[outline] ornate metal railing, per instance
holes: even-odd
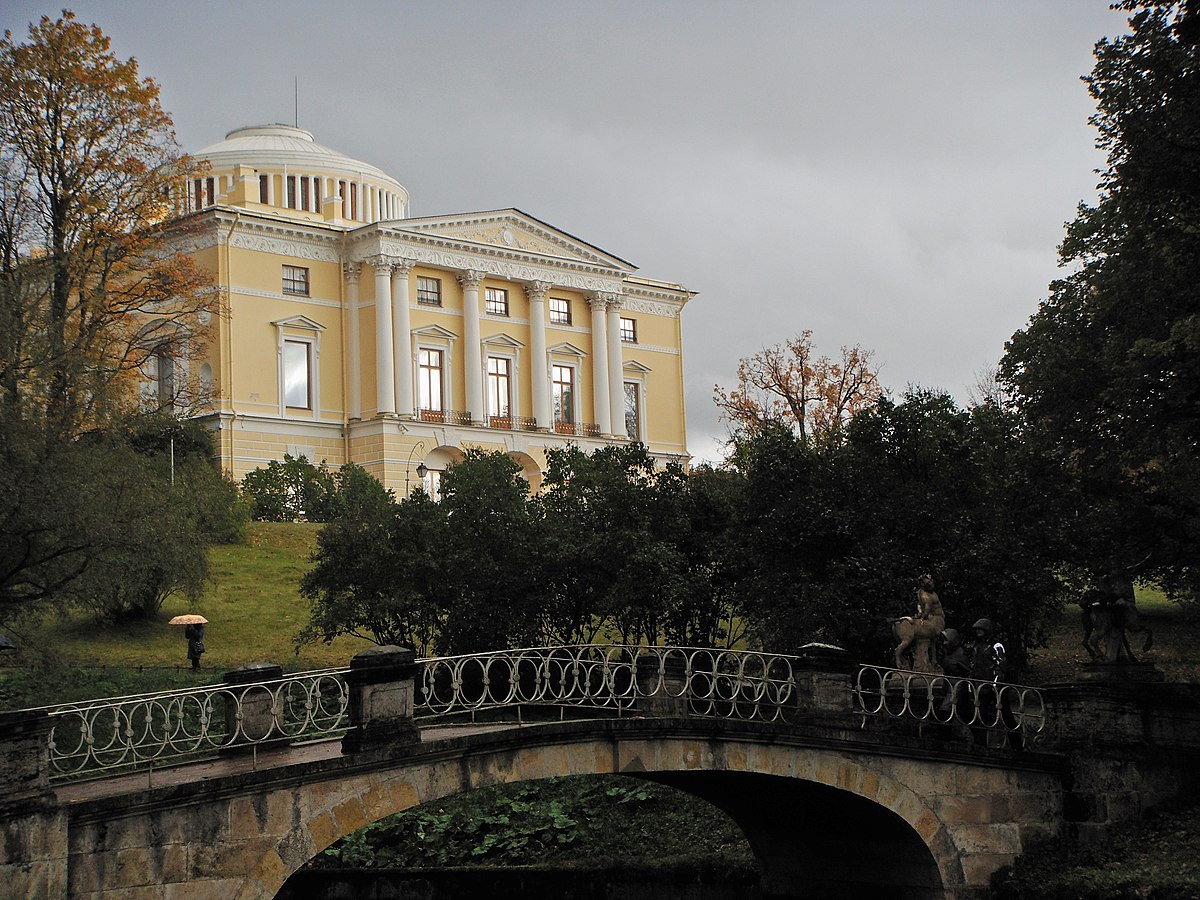
[[[483,710],[520,707],[571,707],[620,714],[635,710],[644,713],[645,700],[654,698],[657,712],[765,721],[785,719],[789,710],[795,710],[796,682],[793,667],[799,658],[749,651],[591,644],[522,649],[424,660],[416,708],[417,715],[443,716],[472,715]]]
[[[868,666],[860,667],[846,697],[846,686],[834,688],[837,697],[814,703],[814,674],[822,668],[810,657],[737,650],[587,644],[511,650],[421,660],[413,707],[417,719],[436,720],[517,717],[539,713],[599,715],[691,716],[765,722],[793,722],[815,709],[833,709],[944,726],[960,725],[1035,738],[1045,725],[1045,703],[1037,688]],[[228,752],[252,751],[265,746],[337,736],[349,728],[347,669],[332,669],[279,677],[254,683],[217,685],[47,707],[54,724],[49,741],[52,780],[115,774]]]
[[[861,666],[858,671],[854,686],[855,705],[862,714],[909,719],[940,726],[964,725],[977,730],[1007,732],[1031,740],[1041,733],[1046,723],[1046,705],[1041,691],[1034,687],[873,666]]]
[[[114,774],[206,756],[222,750],[251,749],[290,741],[331,736],[347,728],[347,693],[344,668],[303,673],[255,683],[210,686],[60,705],[46,710],[54,722],[49,741],[51,779]]]

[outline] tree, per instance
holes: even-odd
[[[1007,346],[1000,373],[1027,423],[1027,438],[1060,467],[1076,506],[1068,561],[1097,575],[1116,568],[1159,580],[1175,594],[1194,595],[1200,586],[1200,352],[1200,151],[1200,15],[1195,4],[1165,0],[1128,0],[1120,5],[1131,14],[1129,35],[1097,42],[1095,69],[1085,80],[1096,103],[1097,145],[1108,153],[1096,206],[1081,205],[1060,247],[1060,261],[1070,271],[1054,283],[1026,328],[1016,333]]]
[[[737,374],[739,384],[729,392],[717,385],[714,389],[715,401],[731,424],[750,433],[757,433],[770,421],[782,422],[795,431],[802,441],[838,436],[851,417],[872,405],[881,395],[876,372],[871,367],[873,353],[858,346],[841,348],[841,359],[835,362],[824,356],[816,358],[810,329],[795,337],[740,361]]]
[[[415,648],[422,657],[430,654],[440,631],[448,602],[444,553],[448,540],[445,510],[420,489],[397,504],[389,492],[364,484],[370,476],[360,469],[348,481],[356,485],[343,493],[353,495],[355,501],[344,503],[320,533],[313,567],[302,579],[300,592],[312,602],[310,621],[297,640],[297,646],[318,640],[328,642],[345,633],[382,645],[393,644]]]
[[[177,360],[200,350],[205,317],[220,311],[211,280],[186,254],[187,223],[167,222],[175,196],[194,167],[176,146],[169,118],[159,105],[157,85],[139,77],[136,62],[116,59],[98,27],[81,25],[67,12],[31,25],[25,44],[6,33],[0,43],[0,471],[0,618],[12,621],[48,603],[115,598],[116,607],[151,611],[171,589],[193,591],[203,578],[203,536],[197,544],[189,502],[144,458],[135,453],[123,432],[145,405],[174,408],[184,381],[160,378],[160,386],[174,387],[149,405],[137,389],[152,359]]]
[[[787,652],[811,641],[826,641],[849,649],[862,659],[883,659],[892,642],[890,621],[912,612],[913,589],[920,574],[932,574],[951,623],[962,628],[984,614],[1002,622],[1017,657],[1042,639],[1045,624],[1058,613],[1060,601],[1056,575],[1058,519],[1042,500],[1044,481],[1021,441],[1015,417],[993,406],[961,411],[947,395],[932,391],[909,391],[899,403],[886,398],[853,419],[840,446],[812,447],[778,424],[743,442],[738,456],[746,477],[744,514],[738,525],[744,569],[736,582],[753,631],[762,645]]]
[[[45,17],[29,28],[28,41],[18,44],[7,31],[0,45],[0,335],[0,400],[7,413],[43,418],[54,432],[68,437],[129,411],[129,383],[154,357],[177,358],[200,350],[203,316],[220,311],[210,275],[198,267],[179,241],[186,238],[186,225],[176,222],[164,230],[172,203],[196,168],[177,146],[170,118],[159,105],[157,84],[139,76],[136,61],[116,59],[99,27],[80,25],[69,11],[56,20]]]
[[[441,506],[447,518],[446,541],[440,555],[443,567],[444,622],[438,640],[439,652],[458,654],[529,645],[537,641],[539,612],[542,600],[539,551],[541,533],[529,499],[529,484],[522,475],[521,467],[504,452],[471,448],[441,478]]]

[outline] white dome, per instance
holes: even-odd
[[[260,170],[306,172],[367,180],[388,187],[407,198],[407,191],[402,184],[375,166],[353,158],[316,142],[309,131],[282,123],[238,128],[229,132],[224,140],[197,151],[193,156],[209,161],[214,171],[231,169],[237,165],[248,165]]]

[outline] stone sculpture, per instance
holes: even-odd
[[[915,594],[917,613],[913,616],[906,616],[893,622],[893,633],[898,642],[894,653],[896,667],[921,672],[942,673],[936,657],[936,641],[945,628],[945,614],[939,598],[935,591],[932,577],[926,573],[920,577]],[[911,661],[907,658],[911,647]]]

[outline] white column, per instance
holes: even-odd
[[[611,434],[611,410],[609,398],[608,354],[606,344],[606,311],[609,294],[595,294],[588,298],[591,311],[593,398],[594,420],[601,434]]]
[[[413,372],[411,361],[410,287],[409,278],[414,261],[407,259],[397,260],[392,271],[393,317],[393,352],[395,364],[395,383],[397,412],[401,417],[410,418],[414,411]]]
[[[533,402],[533,416],[540,431],[551,427],[549,375],[546,342],[545,298],[550,286],[547,282],[534,282],[526,283],[526,289],[530,310],[530,326],[532,363],[531,386]]]
[[[366,260],[375,270],[375,322],[377,415],[393,415],[396,411],[391,284],[391,272],[394,260],[390,257],[379,255]]]
[[[609,393],[612,434],[625,437],[624,416],[623,351],[620,335],[620,324],[621,294],[613,294],[608,300],[606,314],[607,324],[606,335],[608,356]]]
[[[472,270],[465,270],[459,273],[458,278],[464,290],[464,346],[466,389],[466,398],[472,424],[482,425],[485,413],[483,399],[479,292],[484,273]]]
[[[348,327],[347,342],[347,377],[349,381],[349,417],[353,419],[361,419],[361,380],[359,302],[359,284],[360,264],[355,261],[344,264],[344,275],[346,282],[346,294]]]

